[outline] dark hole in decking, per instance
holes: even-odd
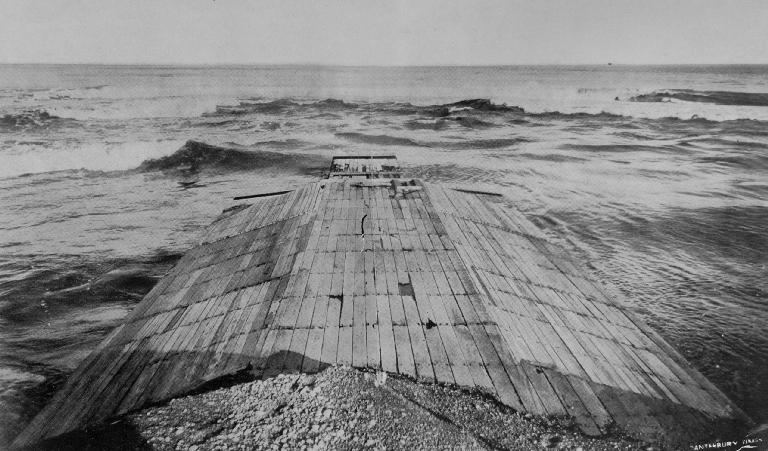
[[[428,318],[428,320],[426,324],[425,325],[427,329],[431,329],[437,326],[437,325],[435,322]]]
[[[399,293],[402,296],[409,296],[414,297],[414,294],[412,286],[410,283],[398,283]]]
[[[339,320],[340,322],[343,303],[343,295],[329,295],[329,300],[337,300],[340,302],[339,315]]]

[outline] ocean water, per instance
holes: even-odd
[[[631,307],[758,422],[768,421],[768,191],[768,66],[604,66],[373,68],[293,66],[205,67],[0,65],[0,446],[15,435],[94,346],[117,324],[223,209],[236,204],[232,197],[288,187],[320,177],[332,155],[358,152],[396,155],[410,175],[454,185],[469,185],[505,193],[516,207],[593,268],[596,275],[617,285],[627,295]]]

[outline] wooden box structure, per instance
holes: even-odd
[[[190,391],[215,378],[246,369],[261,377],[296,371],[314,372],[334,363],[376,369],[441,383],[481,388],[520,412],[571,417],[584,433],[598,435],[613,425],[633,436],[677,445],[750,423],[747,417],[657,334],[623,306],[622,295],[593,277],[499,195],[455,190],[415,180],[390,177],[400,171],[386,159],[353,159],[335,158],[329,178],[280,194],[255,198],[251,206],[222,216],[205,231],[202,238],[83,363],[48,405],[16,439],[16,446],[30,445]]]

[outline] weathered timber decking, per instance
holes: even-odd
[[[328,176],[329,178],[342,177],[389,178],[399,178],[401,174],[400,168],[396,157],[391,155],[381,155],[363,156],[356,155],[352,156],[333,156]]]
[[[17,438],[15,445],[28,445],[187,392],[216,377],[247,368],[264,377],[287,371],[316,371],[329,364],[342,363],[468,387],[480,387],[517,410],[534,414],[570,416],[586,434],[600,434],[613,425],[636,437],[681,444],[750,422],[746,416],[663,340],[623,306],[619,295],[592,279],[584,269],[499,196],[453,190],[417,181],[341,178],[312,183],[288,193],[255,199],[251,207],[221,217],[209,227],[199,245],[187,253],[107,339],[85,360],[49,404]]]

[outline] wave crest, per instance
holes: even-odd
[[[294,170],[304,173],[315,173],[324,169],[328,162],[321,157],[316,156],[274,152],[261,150],[248,150],[248,147],[236,146],[239,148],[220,147],[197,141],[189,140],[173,154],[156,159],[146,160],[136,169],[141,172],[148,172],[161,171],[166,172],[183,171],[187,172],[210,171],[239,171],[275,167]]]
[[[584,112],[566,113],[562,113],[558,111],[550,111],[552,112],[532,113],[528,113],[529,116],[541,119],[601,119],[605,120],[630,119],[630,117],[603,111],[599,113],[588,113]]]
[[[633,102],[668,102],[673,100],[678,100],[690,102],[708,103],[720,105],[739,106],[768,106],[768,93],[753,93],[729,91],[700,91],[688,89],[682,89],[678,90],[656,91],[631,97],[629,100]]]
[[[291,99],[284,98],[271,101],[255,101],[255,99],[240,101],[238,105],[234,106],[217,106],[215,111],[211,113],[204,113],[203,117],[220,116],[232,116],[252,114],[270,114],[272,115],[283,114],[304,109],[313,109],[325,111],[334,111],[359,108],[357,104],[351,103],[336,99],[327,99],[315,102],[303,103],[297,102]]]
[[[346,132],[342,133],[336,133],[335,136],[349,141],[366,144],[399,146],[408,146],[423,147],[424,145],[409,138],[398,137],[387,135],[370,135],[354,132]]]
[[[53,125],[68,122],[74,122],[74,120],[62,118],[51,114],[44,110],[30,110],[12,114],[6,114],[0,117],[0,129],[5,129],[13,131],[22,129],[43,128]]]
[[[454,122],[466,128],[473,129],[482,129],[498,126],[496,124],[489,122],[470,116],[456,116],[458,117],[431,119],[426,121],[422,120],[411,120],[404,123],[404,127],[410,130],[430,130],[437,131],[444,130],[450,127],[450,122]]]
[[[468,99],[452,103],[440,105],[435,105],[430,107],[426,107],[424,112],[432,115],[436,117],[447,117],[458,111],[473,111],[499,113],[512,113],[525,114],[524,109],[516,106],[509,106],[505,104],[498,105],[493,103],[490,99]]]
[[[332,98],[311,102],[301,102],[291,98],[283,98],[267,101],[256,99],[243,99],[236,105],[218,105],[214,112],[204,113],[203,117],[222,116],[232,116],[252,114],[283,114],[308,110],[313,110],[319,113],[337,112],[347,110],[360,110],[368,112],[380,112],[398,115],[422,115],[439,118],[448,117],[460,112],[503,113],[513,113],[522,114],[526,112],[520,107],[494,103],[489,99],[467,99],[451,103],[421,106],[405,103],[396,102],[354,103]]]
[[[213,117],[219,120],[200,124],[207,127],[260,127],[267,130],[274,130],[280,127],[280,122],[272,120],[251,121],[251,114],[277,116],[303,116],[311,119],[326,118],[343,120],[346,114],[362,114],[364,119],[381,116],[408,116],[400,125],[405,130],[424,130],[443,131],[457,126],[470,129],[481,129],[511,125],[539,126],[548,121],[577,121],[601,128],[606,122],[617,127],[632,129],[643,127],[647,124],[665,126],[685,127],[720,124],[725,128],[738,128],[755,129],[749,121],[755,121],[763,128],[765,121],[753,119],[730,119],[718,120],[695,115],[684,117],[673,116],[648,118],[631,116],[607,111],[596,112],[563,112],[556,110],[537,112],[530,112],[518,106],[494,103],[489,99],[467,99],[445,104],[417,105],[406,102],[362,102],[356,103],[335,99],[327,99],[312,102],[286,98],[271,100],[247,99],[234,106],[218,106],[214,112],[204,113],[203,117]],[[768,94],[733,93],[709,91],[680,90],[640,95],[629,99],[638,102],[662,101],[670,95],[691,100],[692,96],[701,96],[702,101],[744,105],[768,105]],[[348,140],[373,144],[414,146],[420,143],[382,137],[364,137],[341,134],[337,136]],[[242,120],[236,116],[245,116]]]

